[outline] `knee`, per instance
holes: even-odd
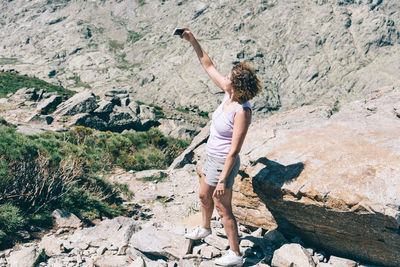
[[[207,206],[213,205],[213,201],[211,197],[210,197],[206,194],[199,194],[199,198],[202,204],[202,205]]]

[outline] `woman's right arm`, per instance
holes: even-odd
[[[206,72],[216,84],[220,88],[227,93],[228,93],[228,86],[230,83],[230,81],[218,71],[209,57],[202,47],[200,45],[188,28],[183,27],[184,31],[184,33],[180,37],[188,41],[192,44],[202,66]]]

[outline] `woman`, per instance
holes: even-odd
[[[215,67],[209,57],[194,37],[188,28],[181,28],[185,30],[180,37],[190,42],[195,50],[202,66],[207,73],[211,78],[225,93],[223,101],[213,114],[209,137],[206,149],[206,161],[202,170],[201,181],[199,193],[199,197],[201,201],[202,225],[198,227],[192,232],[185,235],[186,238],[197,240],[205,237],[211,233],[210,222],[214,207],[214,204],[221,218],[229,242],[230,250],[223,256],[214,262],[219,265],[239,265],[243,264],[243,257],[240,252],[237,224],[234,216],[232,212],[232,188],[234,179],[238,172],[240,164],[239,154],[247,132],[252,119],[251,105],[248,101],[254,97],[261,89],[261,84],[254,71],[248,64],[242,63],[236,64],[225,78]]]

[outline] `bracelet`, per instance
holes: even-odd
[[[219,180],[218,183],[225,183],[227,181],[223,180]]]

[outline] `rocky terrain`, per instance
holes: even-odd
[[[345,105],[333,114],[328,106],[308,106],[274,115],[269,118],[256,121],[252,124],[241,153],[241,168],[234,187],[234,212],[239,221],[241,251],[245,254],[245,266],[398,266],[400,259],[399,189],[397,175],[400,164],[399,160],[400,146],[398,135],[400,128],[400,88],[384,87],[374,91],[365,98]],[[226,236],[218,214],[214,214],[212,222],[213,234],[200,242],[190,242],[183,238],[184,233],[194,228],[200,222],[198,191],[198,171],[204,162],[204,148],[209,130],[207,125],[194,139],[192,143],[167,170],[151,170],[134,173],[118,170],[108,176],[109,180],[126,183],[135,194],[133,199],[125,204],[134,206],[134,212],[131,217],[121,217],[96,222],[96,226],[83,228],[80,220],[71,214],[56,210],[53,214],[56,227],[39,240],[0,253],[0,266],[32,266],[35,262],[42,266],[214,266],[213,260],[221,256],[228,247]],[[151,176],[152,182],[145,181]]]
[[[95,94],[101,96],[108,90],[126,90],[142,102],[183,108],[187,107],[199,111],[210,112],[217,106],[220,92],[203,71],[190,45],[171,35],[174,28],[182,25],[190,27],[222,73],[227,73],[234,62],[245,60],[253,63],[265,85],[264,90],[253,102],[257,116],[266,112],[312,104],[324,104],[334,108],[345,102],[364,96],[372,90],[387,85],[399,85],[400,62],[399,43],[400,5],[399,1],[375,0],[320,0],[303,2],[270,0],[260,1],[190,1],[182,0],[128,1],[112,0],[102,1],[50,0],[32,1],[14,0],[0,2],[0,69],[14,69],[23,74],[33,75],[56,84],[78,91],[91,88]]]
[[[117,90],[107,91],[104,97],[100,99],[89,90],[85,90],[66,100],[56,92],[47,93],[44,89],[36,90],[33,88],[21,88],[17,92],[8,94],[8,98],[0,98],[0,102],[2,105],[0,109],[0,116],[9,122],[18,126],[18,131],[29,134],[39,133],[48,130],[61,132],[66,131],[74,126],[84,126],[103,131],[111,131],[115,132],[130,131],[146,131],[153,127],[157,127],[166,135],[184,139],[190,139],[200,131],[201,126],[205,125],[206,118],[196,117],[188,122],[192,115],[164,109],[156,105],[148,105],[136,100],[125,90]],[[168,115],[164,115],[164,110]]]
[[[42,238],[0,252],[0,266],[214,266],[213,261],[228,249],[225,233],[217,214],[212,217],[213,235],[200,242],[190,242],[182,236],[199,223],[198,174],[204,160],[204,150],[209,130],[203,115],[213,110],[222,99],[221,92],[204,73],[190,45],[171,35],[173,28],[183,25],[190,27],[222,73],[227,73],[235,62],[245,60],[252,62],[264,83],[264,90],[252,102],[256,119],[251,127],[241,152],[241,168],[234,187],[234,212],[240,223],[240,247],[246,258],[245,266],[400,266],[400,187],[399,183],[400,81],[400,2],[377,0],[253,1],[207,1],[167,0],[145,1],[10,0],[0,2],[0,69],[34,76],[79,92],[68,100],[58,94],[24,88],[0,100],[0,116],[17,125],[19,131],[30,134],[47,130],[62,131],[81,125],[101,130],[142,131],[155,126],[168,135],[183,138],[195,138],[183,154],[166,170],[151,170],[134,173],[117,169],[106,178],[127,185],[136,195],[124,204],[132,208],[132,216],[96,221],[92,227],[84,227],[79,218],[65,211],[53,211],[55,228],[45,232]]]

